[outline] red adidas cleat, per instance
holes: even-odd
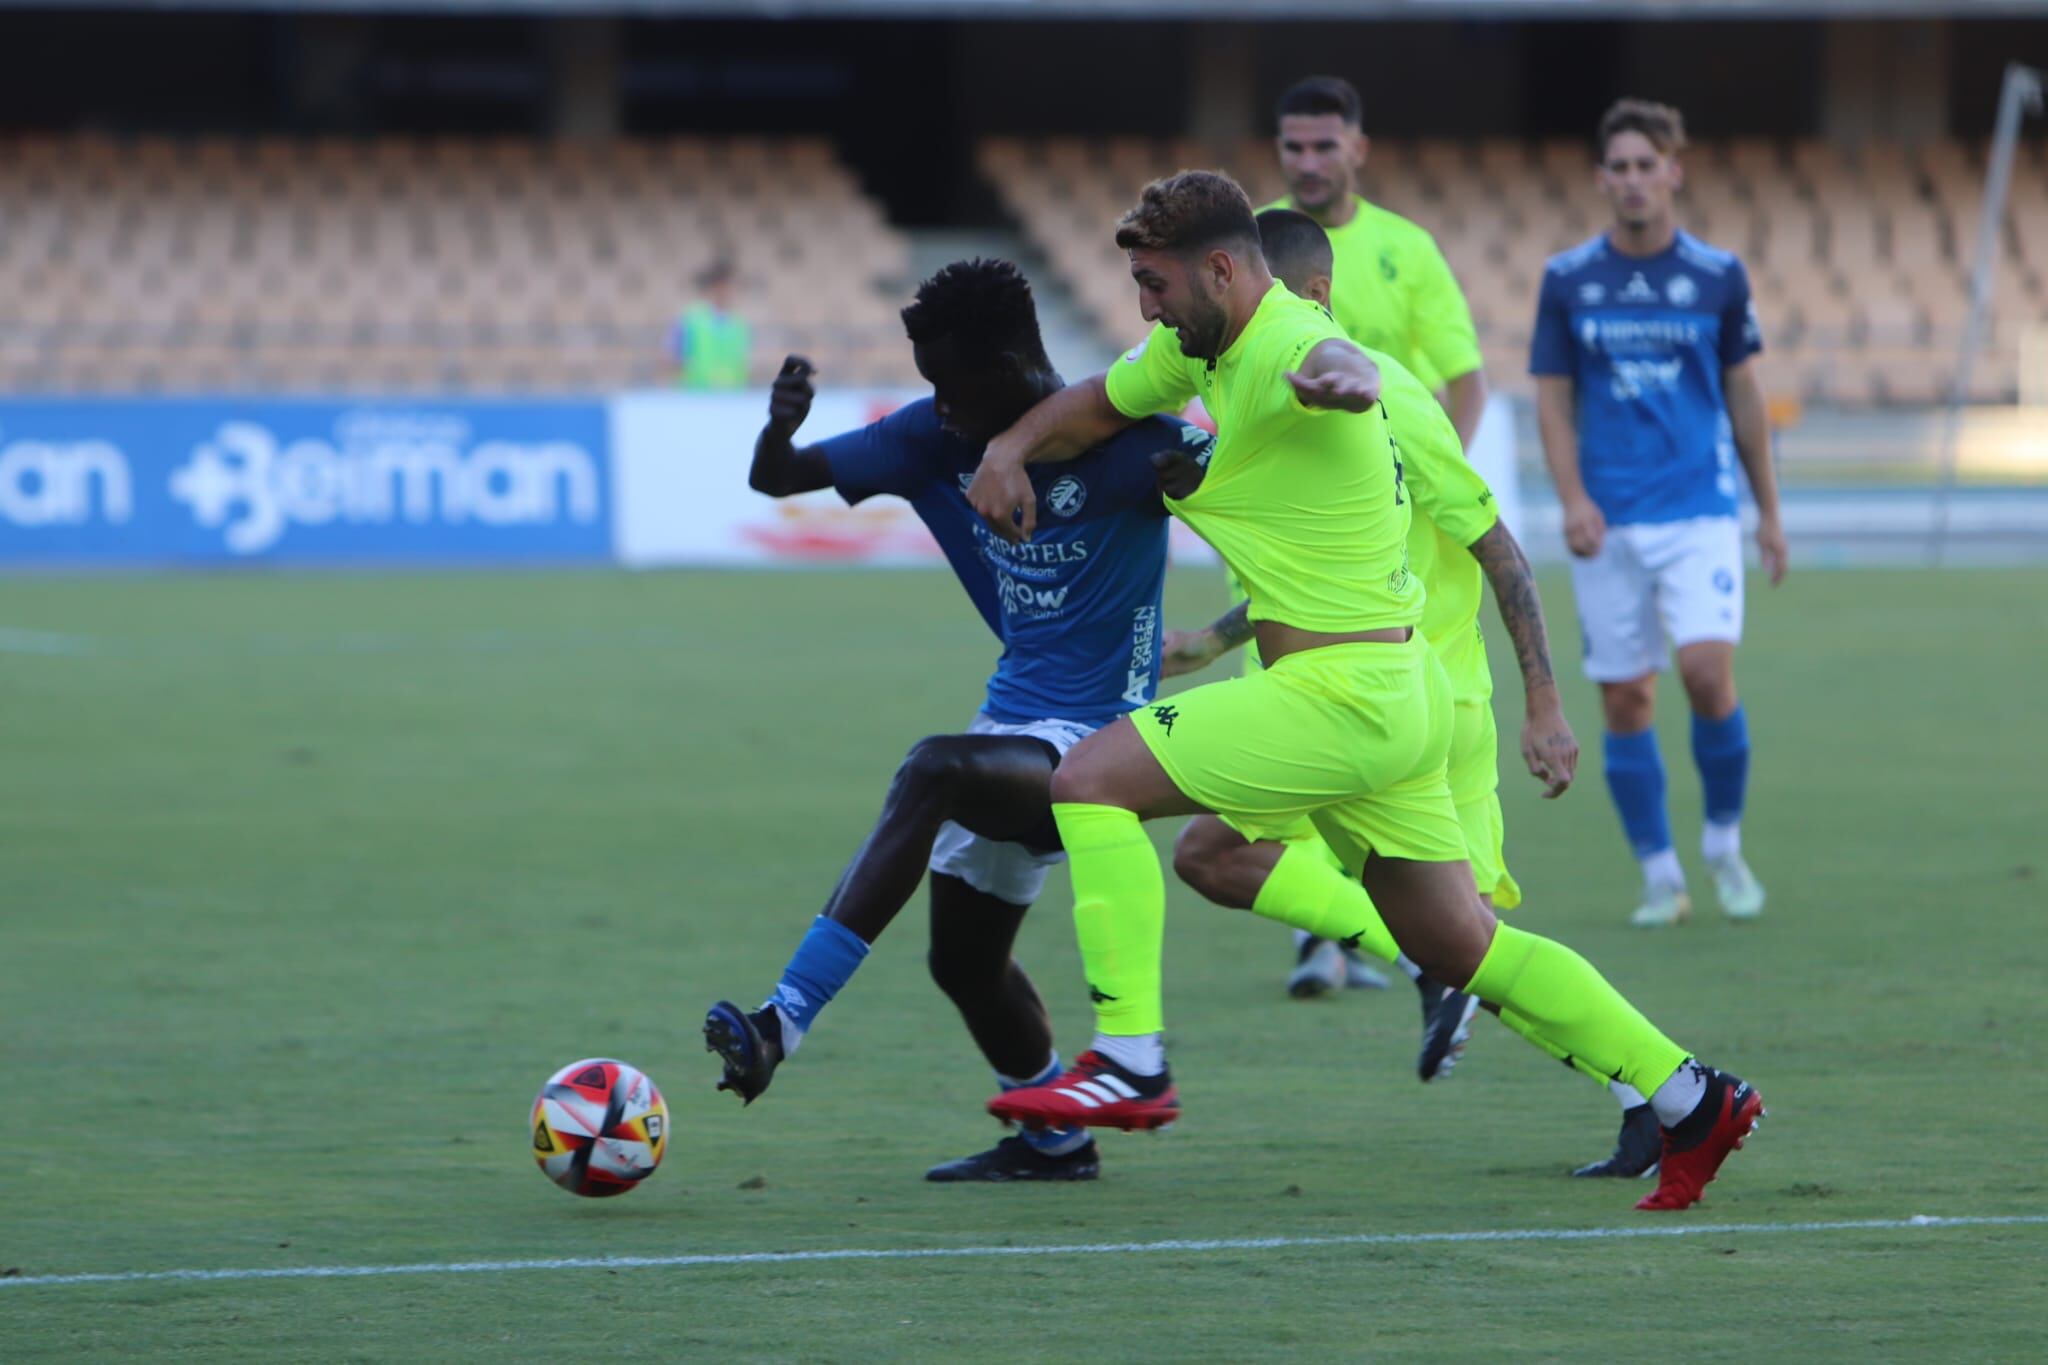
[[[1680,1211],[1697,1203],[1727,1157],[1740,1147],[1766,1114],[1760,1093],[1734,1075],[1710,1069],[1707,1093],[1695,1117],[1715,1116],[1703,1136],[1681,1138],[1675,1129],[1664,1129],[1658,1188],[1635,1205],[1639,1211]],[[1679,1128],[1689,1127],[1695,1120],[1689,1117]]]
[[[1081,1053],[1070,1070],[1047,1084],[1007,1091],[991,1099],[986,1107],[992,1115],[1032,1130],[1068,1127],[1113,1127],[1125,1130],[1156,1130],[1176,1120],[1180,1113],[1176,1092],[1167,1073],[1141,1077],[1092,1051]]]

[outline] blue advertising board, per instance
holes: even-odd
[[[612,498],[607,406],[600,401],[369,401],[84,399],[0,401],[0,565],[476,563],[610,559]]]

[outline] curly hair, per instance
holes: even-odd
[[[964,362],[987,364],[1006,351],[1014,353],[1027,363],[1045,364],[1046,357],[1030,285],[1017,266],[1006,260],[977,258],[949,263],[919,285],[913,302],[900,311],[908,338],[918,346],[947,338]]]
[[[1638,98],[1622,98],[1611,106],[1601,118],[1596,133],[1596,160],[1604,161],[1612,138],[1623,132],[1641,133],[1662,155],[1674,156],[1687,145],[1683,116],[1675,107]]]
[[[1235,181],[1221,172],[1184,170],[1172,176],[1153,181],[1143,189],[1139,203],[1120,219],[1115,238],[1116,246],[1127,251],[1143,249],[1178,251],[1200,250],[1229,241],[1256,245],[1260,239],[1249,199]]]

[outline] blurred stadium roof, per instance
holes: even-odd
[[[2040,17],[2044,0],[1248,0],[936,0],[0,0],[0,9],[309,12],[401,12],[459,14],[570,14],[769,19],[793,18],[1112,19],[1303,20],[1442,19],[1473,17],[1654,20],[1689,19]]]

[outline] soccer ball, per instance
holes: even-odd
[[[611,1059],[584,1059],[560,1069],[543,1086],[532,1107],[531,1126],[533,1152],[542,1171],[562,1189],[587,1197],[609,1197],[629,1191],[657,1169],[664,1155],[668,1133],[668,1109],[659,1091],[646,1075],[630,1065]]]

